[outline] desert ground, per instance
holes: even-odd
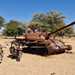
[[[51,55],[46,57],[38,55],[32,54],[23,53],[23,55],[20,62],[16,62],[15,58],[14,60],[9,58],[8,59],[9,51],[10,41],[13,39],[6,39],[0,38],[0,45],[1,43],[4,47],[5,45],[5,48],[3,48],[4,52],[4,57],[2,63],[0,65],[0,75],[75,75],[75,38],[73,37],[71,38],[66,38],[62,40],[65,41],[67,44],[71,44],[73,48],[72,51],[72,53],[66,53],[55,55]]]

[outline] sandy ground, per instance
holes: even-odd
[[[75,75],[75,38],[67,38],[63,40],[65,41],[65,42],[72,45],[73,48],[72,53],[73,54],[62,53],[64,54],[55,55],[51,55],[47,57],[39,56],[40,55],[35,55],[24,53],[22,57],[20,62],[16,62],[16,60],[11,60],[13,59],[8,58],[9,52],[9,46],[7,46],[8,47],[3,49],[4,51],[4,57],[2,63],[0,65],[0,75]],[[8,39],[0,39],[0,43],[5,46],[8,44],[9,45],[10,45],[10,40]]]

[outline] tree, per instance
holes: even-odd
[[[14,36],[21,35],[23,33],[23,29],[22,29],[20,24],[22,24],[20,22],[16,21],[12,21],[14,20],[10,21],[11,22],[7,23],[6,27],[5,34],[9,36]]]
[[[74,31],[73,27],[69,27],[63,31],[68,35],[72,35],[70,34],[74,33]]]
[[[48,11],[47,17],[48,15],[47,21],[48,19],[48,23],[51,29],[51,33],[52,32],[64,26],[65,26],[64,19],[65,18],[60,12],[56,11],[50,11],[49,13]]]
[[[0,18],[0,27],[4,26],[5,20],[1,15]]]
[[[35,14],[33,17],[32,22],[38,22],[40,26],[40,27],[41,27],[47,30],[48,31],[52,32],[61,27],[65,25],[64,20],[65,17],[58,12],[56,11],[51,11],[45,14],[41,13],[39,14]],[[41,24],[42,25],[40,25],[40,24]]]
[[[40,28],[41,27],[43,29],[44,29],[50,32],[56,31],[58,29],[66,25],[64,22],[65,16],[63,16],[60,12],[56,11],[50,11],[44,14],[42,13],[38,14],[38,13],[33,16],[32,21],[33,22],[35,23],[38,22]],[[66,33],[72,33],[73,32],[72,29],[74,28],[71,27],[67,30],[69,30],[69,32],[64,30],[63,32]],[[36,26],[36,25],[35,24],[35,26]],[[57,32],[57,34],[58,34],[58,33]]]
[[[49,26],[47,22],[47,15],[42,13],[37,14],[39,13],[36,14],[34,15],[31,22],[34,23],[35,27],[36,25],[35,24],[37,23],[39,27],[39,28],[47,30],[49,30]]]

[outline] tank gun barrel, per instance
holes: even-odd
[[[53,34],[66,28],[75,24],[75,21],[71,23],[58,29],[56,31],[49,33],[49,35]]]

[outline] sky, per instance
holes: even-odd
[[[15,20],[24,21],[25,22],[26,21],[30,21],[32,18],[33,14],[38,13],[45,13],[52,10],[56,10],[60,12],[65,16],[66,16],[65,22],[68,23],[69,23],[75,20],[75,0],[0,0],[0,16],[3,16],[7,21],[11,20]]]

